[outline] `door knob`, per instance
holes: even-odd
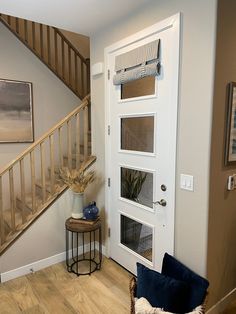
[[[166,200],[162,199],[160,201],[156,201],[152,203],[154,204],[158,204],[164,207],[168,204],[167,203]]]

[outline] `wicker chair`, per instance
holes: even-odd
[[[135,299],[137,286],[137,282],[136,277],[132,277],[129,284],[130,296],[131,304],[130,308],[130,312],[131,314],[135,314]],[[207,295],[206,297],[203,304],[202,305],[203,311],[202,309],[202,314],[205,314],[206,303]]]

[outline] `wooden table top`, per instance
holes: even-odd
[[[85,221],[81,221],[80,219],[75,219],[70,217],[66,220],[65,225],[67,230],[74,232],[82,233],[83,232],[88,232],[96,230],[101,227],[101,222],[100,218],[95,221],[94,222],[90,221],[86,223]]]

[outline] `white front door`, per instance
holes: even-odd
[[[176,15],[127,38],[105,50],[106,60],[106,66],[110,73],[106,86],[107,119],[109,131],[106,138],[107,148],[106,158],[107,168],[107,178],[110,183],[107,189],[107,201],[106,205],[109,211],[110,241],[110,257],[132,272],[136,274],[136,262],[140,262],[160,271],[164,252],[172,254],[174,247],[175,180],[176,144],[178,77],[179,49],[179,15]],[[160,75],[153,77],[148,77],[118,86],[113,85],[112,77],[115,73],[115,57],[153,41],[160,39],[160,45],[161,55],[160,59],[161,67]]]

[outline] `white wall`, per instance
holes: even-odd
[[[0,23],[0,78],[27,81],[33,82],[34,129],[36,139],[59,121],[68,113],[80,103],[79,99],[35,56]],[[37,221],[0,259],[0,272],[4,272],[53,255],[63,252],[65,248],[65,241],[64,226],[65,220],[69,215],[69,208],[70,201],[67,195],[63,195],[63,197],[56,203],[40,218]],[[0,167],[2,167],[31,144],[0,144]]]
[[[148,3],[143,10],[134,12],[126,18],[91,37],[91,64],[104,61],[104,48],[138,31],[178,12],[182,12],[181,42],[180,83],[177,152],[176,201],[175,240],[175,254],[177,258],[202,275],[206,275],[207,242],[208,206],[209,180],[209,165],[213,85],[214,65],[216,10],[217,0],[164,0],[154,0]],[[92,141],[94,152],[98,158],[96,164],[98,169],[103,173],[105,168],[105,147],[104,136],[105,132],[104,107],[104,85],[105,75],[92,78],[92,120],[93,137]],[[180,173],[192,174],[194,178],[194,193],[179,189],[179,183]],[[104,207],[104,188],[99,192],[98,203],[100,207]]]

